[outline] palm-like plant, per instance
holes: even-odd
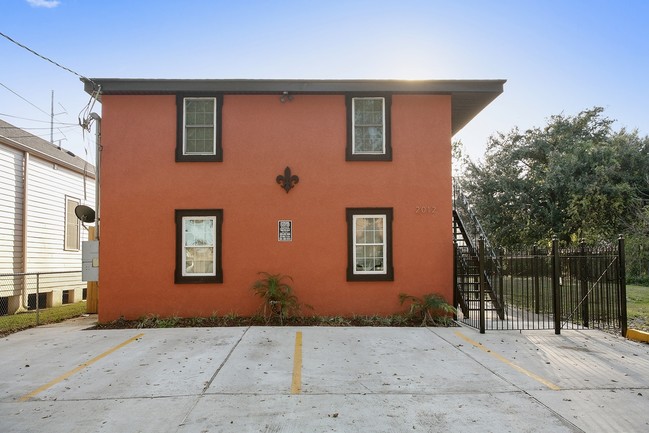
[[[449,315],[455,313],[456,309],[447,303],[445,299],[440,294],[425,294],[420,298],[403,293],[399,293],[399,299],[402,306],[407,300],[411,302],[409,310],[409,314],[415,317],[422,317],[422,327],[429,323],[433,324],[437,323],[448,324],[450,320]]]
[[[267,323],[274,317],[278,317],[282,325],[283,319],[299,312],[300,308],[297,298],[293,293],[293,289],[289,284],[284,282],[285,279],[293,281],[291,277],[287,275],[277,274],[270,274],[266,272],[260,272],[259,275],[263,277],[253,283],[252,288],[258,296],[264,300],[262,311]]]

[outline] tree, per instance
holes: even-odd
[[[626,237],[626,268],[627,282],[636,283],[649,286],[649,206],[643,210],[638,221]]]
[[[556,234],[564,244],[576,243],[581,237],[591,242],[613,237],[620,233],[630,232],[641,216],[644,202],[649,196],[649,137],[640,138],[637,131],[612,131],[613,120],[604,116],[602,108],[596,107],[572,116],[556,115],[551,117],[545,127],[532,129],[522,132],[517,128],[490,137],[484,162],[468,161],[460,183],[474,207],[492,241],[498,245],[507,246],[545,242]]]

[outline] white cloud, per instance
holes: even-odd
[[[61,2],[57,0],[27,0],[28,3],[33,7],[53,8],[58,6]]]

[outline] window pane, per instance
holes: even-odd
[[[355,98],[355,111],[354,115],[356,124],[366,125],[370,124],[377,125],[382,125],[383,121],[383,98]]]
[[[186,126],[199,125],[203,126],[207,125],[214,126],[214,116],[215,102],[213,98],[205,98],[199,99],[187,98],[185,101]]]
[[[361,246],[357,248],[356,263],[356,269],[359,271],[371,271],[372,263],[371,253],[368,246]]]
[[[176,231],[176,250],[174,280],[176,284],[194,283],[198,284],[223,283],[222,254],[222,223],[223,209],[175,209]]]
[[[188,127],[186,130],[186,154],[197,153],[201,154],[210,153],[214,153],[214,128],[196,127]]]
[[[365,234],[365,229],[367,224],[367,220],[363,218],[360,218],[356,219],[356,234],[355,241],[358,243],[363,243],[366,241]]]
[[[369,256],[372,260],[372,269],[370,270],[377,271],[383,271],[383,246],[371,246],[371,251]]]
[[[377,218],[376,220],[375,218],[375,223],[373,233],[373,242],[378,243],[383,243],[383,218]]]
[[[184,154],[215,154],[215,115],[216,100],[213,98],[185,98],[185,121]]]
[[[355,218],[355,245],[354,249],[355,255],[355,271],[362,273],[382,273],[384,270],[384,255],[385,251],[384,240],[385,239],[384,226],[385,216],[359,216]]]
[[[197,274],[204,275],[215,275],[215,257],[216,217],[183,217],[183,240],[184,246],[183,250],[184,256],[183,275]]]
[[[348,240],[347,281],[394,281],[394,273],[392,261],[392,243],[391,229],[393,217],[393,208],[346,208]]]
[[[358,218],[356,225],[356,243],[383,243],[383,218]]]
[[[185,248],[186,259],[185,266],[185,274],[214,274],[214,248],[192,248]]]
[[[383,151],[383,131],[381,126],[381,128],[370,126],[355,126],[355,152],[372,152],[374,153]]]
[[[184,220],[185,226],[185,245],[189,247],[192,246],[214,246],[214,219],[192,219],[188,218]]]
[[[354,98],[354,153],[384,153],[384,98]]]

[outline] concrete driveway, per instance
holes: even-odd
[[[649,432],[649,347],[598,331],[565,331],[558,337],[551,331],[495,331],[482,335],[469,328],[375,328],[281,327],[199,328],[123,330],[83,330],[94,324],[94,316],[21,332],[0,339],[0,431],[5,432],[340,432],[580,432]]]

